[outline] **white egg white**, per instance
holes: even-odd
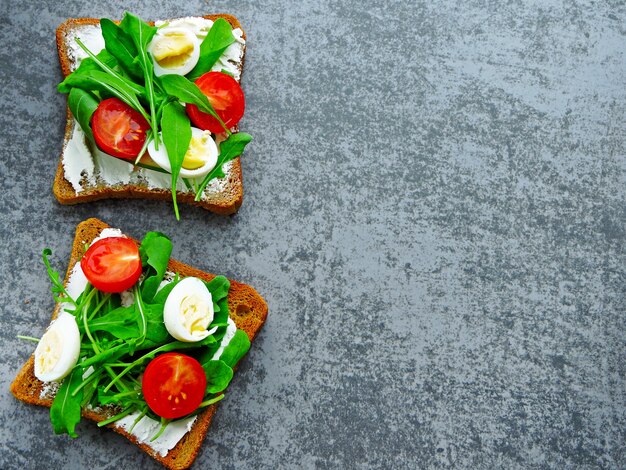
[[[148,46],[148,51],[151,55],[154,68],[154,72],[156,76],[168,74],[186,75],[188,73],[195,67],[198,62],[200,54],[200,42],[199,40],[192,30],[184,27],[164,27],[157,32]],[[154,49],[159,41],[163,40],[169,33],[183,34],[187,40],[193,44],[193,50],[187,60],[182,64],[176,67],[164,67],[154,58],[153,53]]]
[[[57,381],[65,378],[76,364],[80,353],[80,333],[74,316],[62,310],[59,316],[50,326],[40,340],[34,354],[34,366],[35,376],[40,380],[44,382]]]
[[[218,152],[217,145],[213,139],[209,134],[204,147],[205,151],[205,157],[206,163],[201,167],[193,170],[181,168],[180,176],[184,178],[201,178],[210,172],[215,166],[217,162]],[[159,147],[156,151],[154,139],[149,143],[147,149],[149,155],[155,163],[165,170],[171,173],[171,166],[168,154],[163,141],[161,134],[159,134]],[[192,127],[192,138],[200,138],[208,132],[198,128]]]
[[[217,326],[210,330],[207,329],[213,320],[214,316],[212,297],[210,292],[202,280],[194,277],[187,277],[180,281],[172,290],[168,296],[164,305],[164,323],[168,332],[175,338],[180,341],[187,342],[195,342],[200,341],[216,331]],[[205,325],[203,329],[191,331],[189,324],[185,325],[185,315],[192,315],[187,317],[187,324],[189,319],[196,320]],[[202,313],[194,314],[189,312],[190,308]]]

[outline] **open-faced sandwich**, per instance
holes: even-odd
[[[244,114],[245,100],[240,84],[245,50],[245,35],[237,19],[230,15],[211,15],[203,17],[188,17],[147,23],[131,13],[126,13],[120,22],[84,18],[67,20],[57,28],[57,46],[64,79],[58,86],[58,91],[68,94],[68,111],[64,145],[54,184],[54,194],[62,204],[72,204],[106,198],[173,199],[175,214],[179,217],[177,201],[198,205],[216,213],[231,214],[239,208],[243,199],[242,177],[239,157],[253,137],[238,130],[237,124]]]
[[[76,437],[76,426],[83,416],[122,434],[169,469],[188,468],[197,455],[219,401],[233,376],[233,370],[247,350],[267,318],[267,305],[254,289],[223,277],[205,273],[171,259],[171,242],[164,234],[149,231],[140,243],[96,219],[89,219],[78,226],[67,274],[63,283],[49,264],[50,250],[45,249],[42,256],[52,283],[52,291],[57,302],[52,322],[41,338],[21,337],[37,341],[36,350],[18,374],[11,387],[12,394],[25,402],[49,407],[53,431]]]

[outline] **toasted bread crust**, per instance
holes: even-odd
[[[153,189],[140,185],[122,185],[93,187],[87,188],[79,193],[76,192],[70,182],[65,179],[62,162],[63,152],[72,135],[74,123],[72,115],[68,106],[66,116],[66,123],[63,150],[60,157],[53,186],[53,192],[56,198],[61,204],[70,205],[104,199],[146,199],[171,201],[172,197],[170,190],[160,189]],[[221,215],[229,215],[237,212],[243,201],[243,180],[240,157],[233,159],[228,178],[228,182],[224,191],[214,194],[210,194],[197,203],[194,199],[194,194],[177,192],[177,201],[188,204],[197,206]],[[67,39],[71,31],[84,26],[99,25],[99,19],[91,18],[73,18],[65,21],[56,29],[56,37],[57,47],[61,69],[64,77],[71,73],[71,61],[68,55],[68,46]],[[204,18],[214,21],[219,18],[223,18],[230,23],[233,29],[238,28],[243,30],[237,18],[228,14],[204,15]],[[245,49],[240,70],[242,74],[245,60]],[[242,38],[247,39],[244,30]]]
[[[170,469],[186,469],[192,464],[199,451],[218,404],[213,404],[199,414],[191,429],[166,456],[162,457],[147,445],[138,443],[135,437],[129,434],[124,430],[112,425],[106,426],[124,436],[166,467]],[[235,322],[238,328],[246,332],[252,343],[267,319],[268,306],[254,288],[231,280],[228,297],[229,315]],[[53,399],[41,396],[44,384],[34,376],[34,354],[29,359],[21,369],[11,385],[11,391],[16,398],[30,404],[50,407]],[[74,265],[80,260],[84,251],[84,246],[98,236],[103,229],[109,226],[100,220],[93,218],[80,223],[77,227],[69,264],[64,283],[67,284]],[[178,261],[171,259],[168,265],[168,270],[187,276],[194,276],[208,281],[214,278],[215,274],[210,274],[191,267]],[[98,422],[110,417],[110,413],[84,409],[81,413],[83,417]],[[52,320],[60,313],[58,303],[54,310]]]

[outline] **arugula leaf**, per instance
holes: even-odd
[[[218,275],[208,282],[205,282],[206,287],[210,292],[213,298],[214,303],[218,300],[225,298],[228,294],[230,286],[230,281],[226,277],[222,275]]]
[[[98,401],[100,405],[105,405],[119,402],[116,398],[116,394],[112,393],[105,393],[100,387],[97,391],[97,395]]]
[[[80,125],[84,133],[91,139],[94,139],[90,125],[91,116],[97,108],[99,103],[97,99],[89,92],[79,88],[71,88],[68,97],[68,106],[73,115]]]
[[[233,337],[221,354],[220,359],[222,361],[232,368],[236,365],[239,361],[248,351],[250,347],[250,341],[247,334],[242,330],[238,329]]]
[[[200,184],[196,192],[195,201],[200,201],[205,188],[212,179],[217,178],[223,178],[225,175],[223,169],[223,165],[227,162],[241,155],[248,143],[252,142],[252,135],[243,132],[239,132],[229,136],[227,140],[223,141],[219,146],[220,153],[219,153],[216,165],[211,172],[208,173]]]
[[[121,307],[106,314],[88,322],[88,327],[91,332],[98,331],[105,331],[111,334],[115,337],[124,340],[135,338],[139,336],[139,329],[135,306]]]
[[[169,238],[165,235],[159,232],[148,232],[143,239],[139,248],[143,267],[147,267],[145,280],[142,285],[142,298],[147,303],[151,303],[165,274],[172,249],[172,244]]]
[[[180,280],[175,280],[163,286],[157,293],[154,297],[153,303],[158,304],[164,304],[167,298],[175,286]]]
[[[189,147],[192,135],[190,121],[182,105],[177,102],[171,102],[164,106],[161,122],[162,134],[163,141],[166,148],[171,167],[172,181],[172,196],[176,218],[180,220],[176,197],[176,192],[177,182],[185,155]]]
[[[120,358],[126,354],[130,352],[131,346],[127,343],[123,343],[112,346],[98,354],[96,354],[84,360],[81,364],[82,367],[86,369],[90,366],[94,366],[98,364],[109,361],[110,362],[114,361]]]
[[[88,322],[88,327],[91,332],[98,331],[105,331],[117,338],[123,340],[133,340],[138,338],[141,334],[141,330],[140,325],[141,321],[137,303],[127,307],[121,307],[112,311],[107,314],[97,318]],[[143,304],[146,321],[146,339],[155,344],[163,343],[168,340],[169,335],[163,321],[163,304],[149,304],[145,303]]]
[[[216,347],[203,353],[201,357],[208,358],[212,357],[219,346],[219,342],[226,333],[229,315],[227,295],[230,286],[230,282],[226,277],[219,275],[209,282],[204,282],[212,296],[214,312],[214,317],[210,327],[220,325],[216,332],[212,335],[218,343]]]
[[[134,345],[139,345],[145,341],[147,333],[147,328],[148,328],[144,302],[142,298],[140,289],[137,283],[133,288],[134,304],[137,315],[139,321],[140,331],[140,336],[138,337],[136,342],[133,342]],[[133,350],[131,350],[132,355]]]
[[[133,90],[135,94],[139,94],[145,96],[145,89],[120,73],[103,62],[86,47],[79,38],[74,39],[82,50],[99,66],[100,70],[115,78],[120,81],[124,82],[129,88]]]
[[[217,301],[214,301],[214,310],[215,314],[214,316],[213,323],[218,324],[222,324],[227,323],[229,315],[228,304],[227,298],[225,297]],[[214,336],[216,340],[220,340],[223,337],[227,327],[220,327]]]
[[[67,77],[57,86],[57,90],[62,93],[68,93],[73,87],[67,84],[70,77],[80,75],[90,70],[102,70],[101,68],[94,59],[88,57],[82,60],[78,68]],[[96,55],[97,59],[102,63],[104,63],[107,67],[112,68],[117,65],[117,59],[113,56],[104,48],[101,52]]]
[[[202,365],[207,377],[207,384],[206,393],[219,393],[226,389],[233,376],[233,369],[221,360],[210,360]]]
[[[54,399],[50,409],[50,417],[54,430],[55,434],[67,433],[72,438],[78,437],[75,431],[75,427],[80,420],[81,414],[82,390],[80,390],[74,395],[74,390],[81,384],[83,368],[75,368],[68,377],[65,378]]]
[[[42,251],[42,258],[47,270],[48,275],[52,283],[51,291],[56,302],[70,302],[76,307],[78,307],[77,301],[75,300],[69,295],[60,279],[59,273],[52,268],[48,259],[48,257],[52,255],[52,252],[48,247]]]
[[[217,61],[229,45],[230,46],[236,40],[232,33],[231,25],[223,18],[219,18],[214,23],[200,46],[200,55],[197,65],[186,75],[191,81],[195,80],[206,72],[210,71],[213,66]]]
[[[83,397],[81,401],[81,408],[87,406],[91,401],[94,396],[98,386],[98,380],[94,380],[87,383],[83,388]]]
[[[143,78],[143,72],[136,60],[137,53],[137,49],[133,40],[123,29],[107,18],[102,18],[100,22],[106,50],[117,59],[118,63],[134,78]]]
[[[156,115],[156,99],[154,90],[153,73],[153,63],[147,52],[147,47],[150,42],[157,31],[157,27],[151,26],[144,22],[138,17],[126,11],[124,17],[120,23],[119,27],[131,38],[135,45],[137,52],[136,60],[143,70],[145,83],[150,110],[150,119],[152,130],[156,138],[158,131]],[[158,139],[156,139],[155,146],[158,150]]]
[[[68,76],[64,82],[69,86],[80,88],[86,91],[91,91],[95,90],[108,93],[118,98],[140,113],[146,118],[149,118],[138,99],[137,93],[137,89],[143,89],[137,85],[133,87],[129,85],[127,80],[99,70],[89,70],[81,74]]]
[[[193,354],[200,364],[204,364],[212,359],[220,346],[221,339],[214,343],[206,346],[201,349]]]
[[[121,299],[120,295],[114,294],[112,294],[108,299],[105,306],[105,310],[106,312],[110,312],[110,311],[120,307],[121,305]]]
[[[130,390],[126,392],[113,394],[104,392],[102,389],[98,389],[97,393],[99,405],[105,405],[113,403],[117,403],[121,404],[124,402],[132,401],[136,401],[139,396],[139,392],[136,390]]]
[[[160,83],[167,94],[175,97],[183,103],[192,104],[198,107],[200,111],[207,113],[216,118],[220,123],[226,132],[231,133],[214,109],[206,95],[199,89],[197,85],[183,76],[174,74],[167,74],[160,77]]]
[[[144,304],[147,323],[147,330],[146,339],[154,343],[162,343],[171,338],[164,324],[163,314],[164,304]]]
[[[136,48],[136,51],[140,54],[139,61],[146,70],[143,63],[144,59],[149,59],[145,54],[148,46],[153,37],[157,33],[158,28],[147,24],[135,15],[129,12],[125,12],[124,16],[118,27],[131,38]]]

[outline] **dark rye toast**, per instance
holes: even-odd
[[[107,427],[124,436],[166,467],[170,469],[186,469],[192,464],[198,453],[205,437],[218,404],[212,404],[199,414],[190,431],[163,457],[147,445],[138,443],[135,437],[110,423]],[[268,313],[268,308],[265,302],[253,287],[230,280],[228,299],[229,315],[236,324],[237,328],[243,330],[252,342],[264,324]],[[53,397],[42,395],[44,384],[34,376],[34,354],[29,359],[19,372],[11,386],[11,391],[16,398],[29,404],[51,407]],[[77,227],[69,264],[64,283],[66,285],[73,268],[83,255],[85,243],[89,243],[99,235],[108,225],[98,219],[92,218],[80,223]],[[216,276],[199,270],[171,258],[167,270],[186,276],[194,276],[208,281]],[[97,422],[105,420],[115,414],[110,410],[96,411],[83,408],[81,416]],[[57,317],[60,307],[57,303],[52,316],[52,320]]]
[[[65,179],[65,174],[62,162],[63,155],[71,138],[75,123],[68,106],[66,114],[66,123],[63,147],[53,186],[53,192],[60,204],[69,205],[111,198],[118,199],[146,199],[172,201],[172,195],[169,189],[150,188],[141,184],[95,185],[86,187],[83,191],[77,193],[70,182]],[[212,212],[223,215],[229,215],[237,212],[243,202],[243,181],[240,157],[236,157],[231,163],[230,169],[226,173],[226,182],[221,187],[219,192],[206,193],[201,201],[196,202],[191,192],[177,192],[177,201],[201,207]],[[93,18],[76,18],[67,20],[56,29],[56,39],[59,59],[63,76],[67,77],[72,71],[73,62],[69,54],[70,48],[70,43],[81,28],[98,25],[100,20]],[[238,28],[243,29],[236,17],[226,14],[204,15],[203,18],[214,21],[218,18],[222,18],[229,22],[233,29]],[[245,58],[245,46],[239,70],[242,75]],[[244,30],[242,37],[245,41],[246,37]]]

